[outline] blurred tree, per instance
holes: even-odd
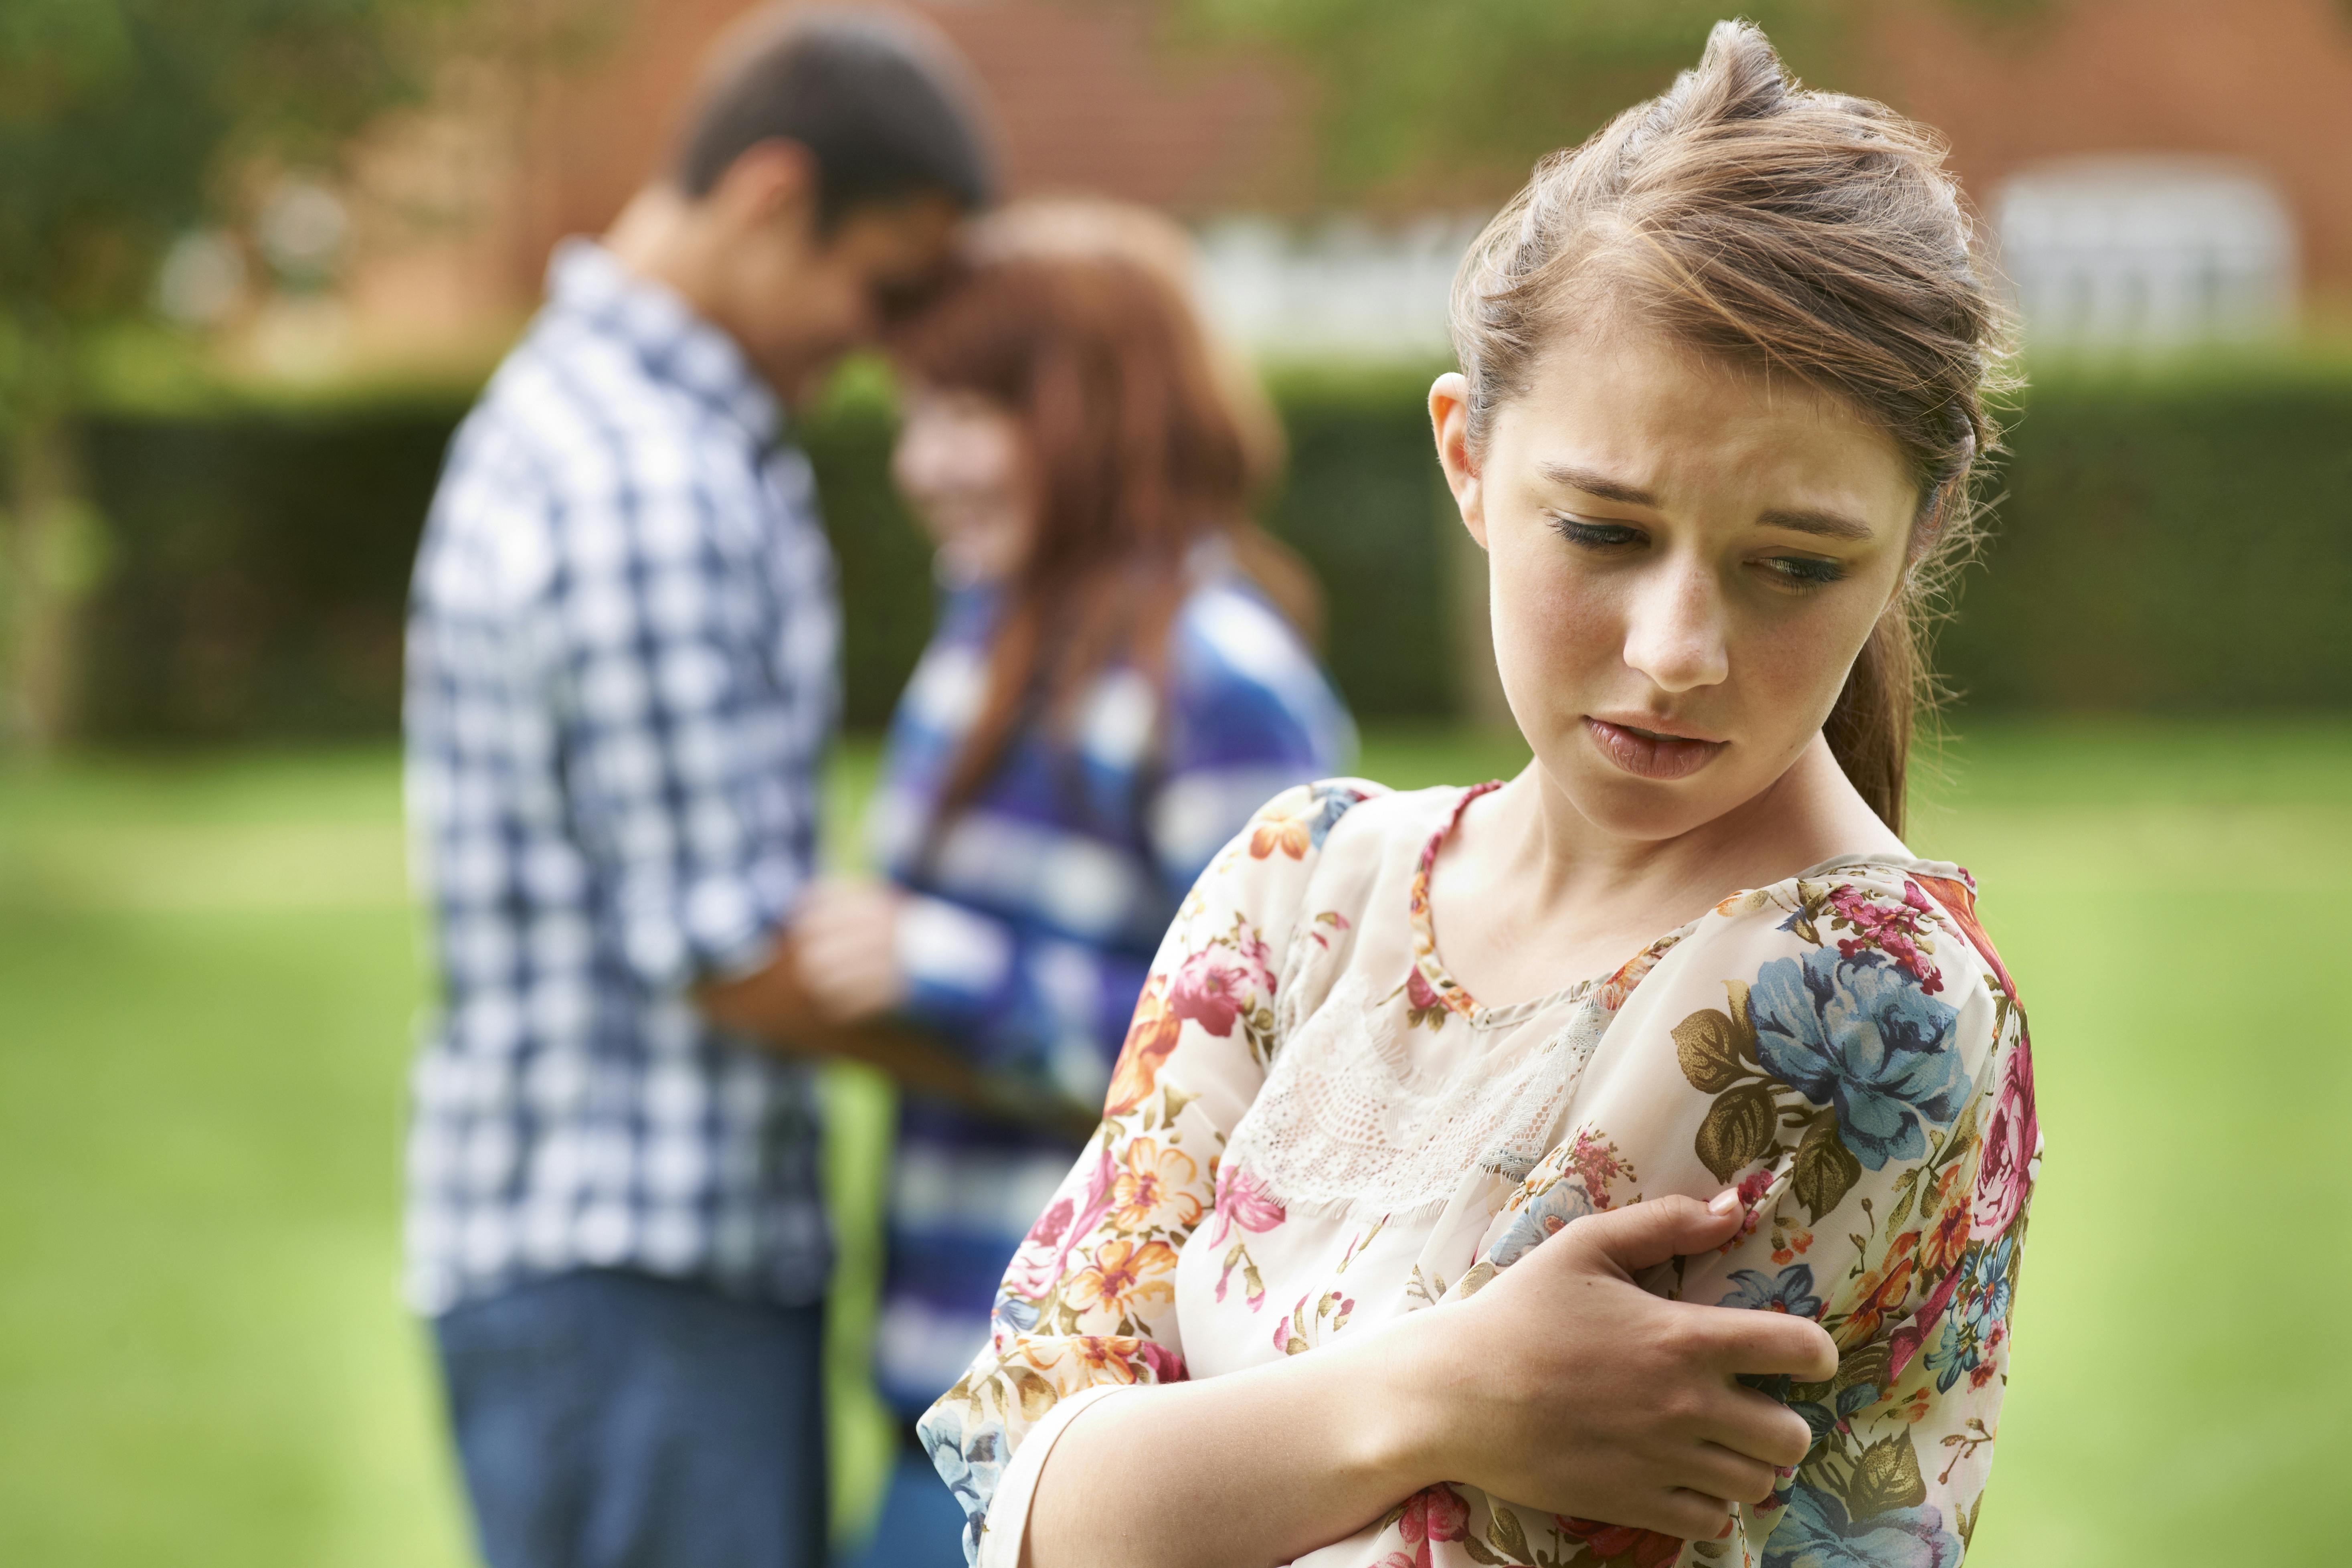
[[[1442,183],[1471,205],[1507,195],[1543,153],[1578,142],[1627,105],[1663,89],[1678,70],[1696,63],[1710,26],[1727,16],[1743,16],[1764,28],[1794,70],[1820,80],[1850,81],[1850,48],[1876,0],[1175,0],[1173,11],[1181,38],[1268,46],[1299,65],[1318,88],[1323,176],[1332,189],[1359,198],[1391,194],[1421,206]],[[1939,0],[1946,6],[1993,26],[2042,17],[2064,0]]]
[[[86,332],[140,306],[168,246],[210,214],[235,203],[238,172],[269,162],[282,168],[331,169],[353,132],[384,109],[420,93],[436,21],[455,15],[467,0],[5,0],[0,5],[0,672],[5,673],[0,741],[11,731],[38,747],[58,738],[70,700],[71,605],[92,575],[103,537],[83,497],[66,421],[75,401],[78,345]]]

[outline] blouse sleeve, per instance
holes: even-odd
[[[1184,900],[1146,980],[1114,1071],[1100,1127],[1014,1256],[992,1307],[991,1344],[919,1423],[923,1444],[967,1514],[966,1552],[972,1563],[1015,1562],[1029,1498],[1046,1449],[1076,1409],[1108,1390],[1186,1377],[1172,1296],[1178,1251],[1202,1220],[1240,1197],[1218,1191],[1219,1152],[1261,1087],[1273,1040],[1276,978],[1325,837],[1340,816],[1379,786],[1340,780],[1296,787],[1270,801],[1213,861]]]
[[[1736,1182],[1748,1207],[1744,1232],[1718,1252],[1670,1264],[1649,1284],[1682,1300],[1811,1316],[1831,1332],[1842,1358],[1831,1382],[1769,1388],[1810,1424],[1815,1446],[1769,1501],[1743,1509],[1738,1541],[1687,1543],[1679,1562],[1788,1568],[1815,1563],[1956,1568],[1974,1528],[1997,1429],[2027,1205],[2040,1152],[2025,1021],[2007,976],[1974,917],[1971,889],[1962,880],[1873,868],[1740,898],[1712,914],[1633,992],[1592,1064],[1605,1090],[1578,1103],[1575,1127],[1514,1195],[1486,1261],[1499,1268],[1565,1223],[1634,1197],[1682,1193],[1703,1199]],[[1620,1149],[1666,1151],[1638,1172]],[[1659,1537],[1654,1560],[1677,1560]]]

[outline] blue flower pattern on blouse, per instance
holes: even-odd
[[[1764,964],[1750,992],[1749,1005],[1762,1066],[1816,1104],[1834,1106],[1843,1143],[1864,1167],[1877,1172],[1891,1159],[1916,1159],[1927,1150],[1921,1119],[1943,1128],[1958,1119],[1974,1087],[1960,1052],[1952,1048],[1955,1009],[1927,994],[1909,973],[1872,952],[1846,959],[1834,947],[1821,947],[1798,958],[1782,958]]]
[[[1887,1510],[1856,1521],[1836,1498],[1816,1488],[1800,1485],[1791,1493],[1786,1518],[1772,1535],[1764,1554],[1764,1568],[1957,1568],[1963,1557],[1963,1542],[1945,1528],[1942,1511],[1932,1504]]]
[[[1774,1310],[1817,1320],[1824,1310],[1822,1301],[1815,1295],[1811,1266],[1799,1263],[1772,1278],[1755,1268],[1741,1268],[1731,1273],[1728,1279],[1736,1288],[1722,1298],[1718,1305],[1751,1310]]]

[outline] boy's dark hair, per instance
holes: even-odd
[[[705,196],[737,158],[757,142],[784,138],[807,147],[819,171],[819,227],[829,228],[855,206],[894,200],[922,191],[940,191],[970,210],[986,206],[993,195],[994,174],[970,79],[948,48],[910,22],[887,13],[835,8],[788,15],[781,5],[758,17],[726,53],[704,89],[684,135],[674,172],[677,183],[690,197]]]

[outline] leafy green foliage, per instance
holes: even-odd
[[[1443,182],[1454,206],[1508,194],[1541,155],[1579,142],[1622,109],[1667,87],[1676,72],[1696,63],[1710,26],[1731,16],[1760,26],[1799,76],[1844,90],[1874,93],[1863,39],[1877,9],[1869,0],[1756,0],[1735,7],[1715,0],[1176,0],[1179,36],[1269,49],[1299,68],[1318,89],[1321,174],[1333,193],[1347,196],[1388,193],[1427,203]],[[2066,0],[1938,0],[1943,7],[1981,29],[2011,31],[2045,20],[2063,8]]]
[[[379,111],[417,91],[425,18],[451,8],[454,0],[13,0],[0,11],[0,164],[10,172],[0,186],[0,300],[17,312],[37,302],[75,314],[117,307],[143,289],[159,249],[223,195],[218,180],[225,156],[268,154],[308,164],[331,164],[348,136]]]
[[[1411,186],[1468,175],[1475,185],[1508,192],[1544,153],[1576,143],[1627,105],[1658,91],[1697,58],[1710,26],[1729,14],[1742,15],[1762,26],[1800,70],[1833,70],[1861,8],[1859,0],[1759,0],[1731,11],[1716,0],[1183,0],[1179,14],[1203,37],[1270,47],[1301,66],[1318,89],[1324,174],[1343,193],[1397,183]]]

